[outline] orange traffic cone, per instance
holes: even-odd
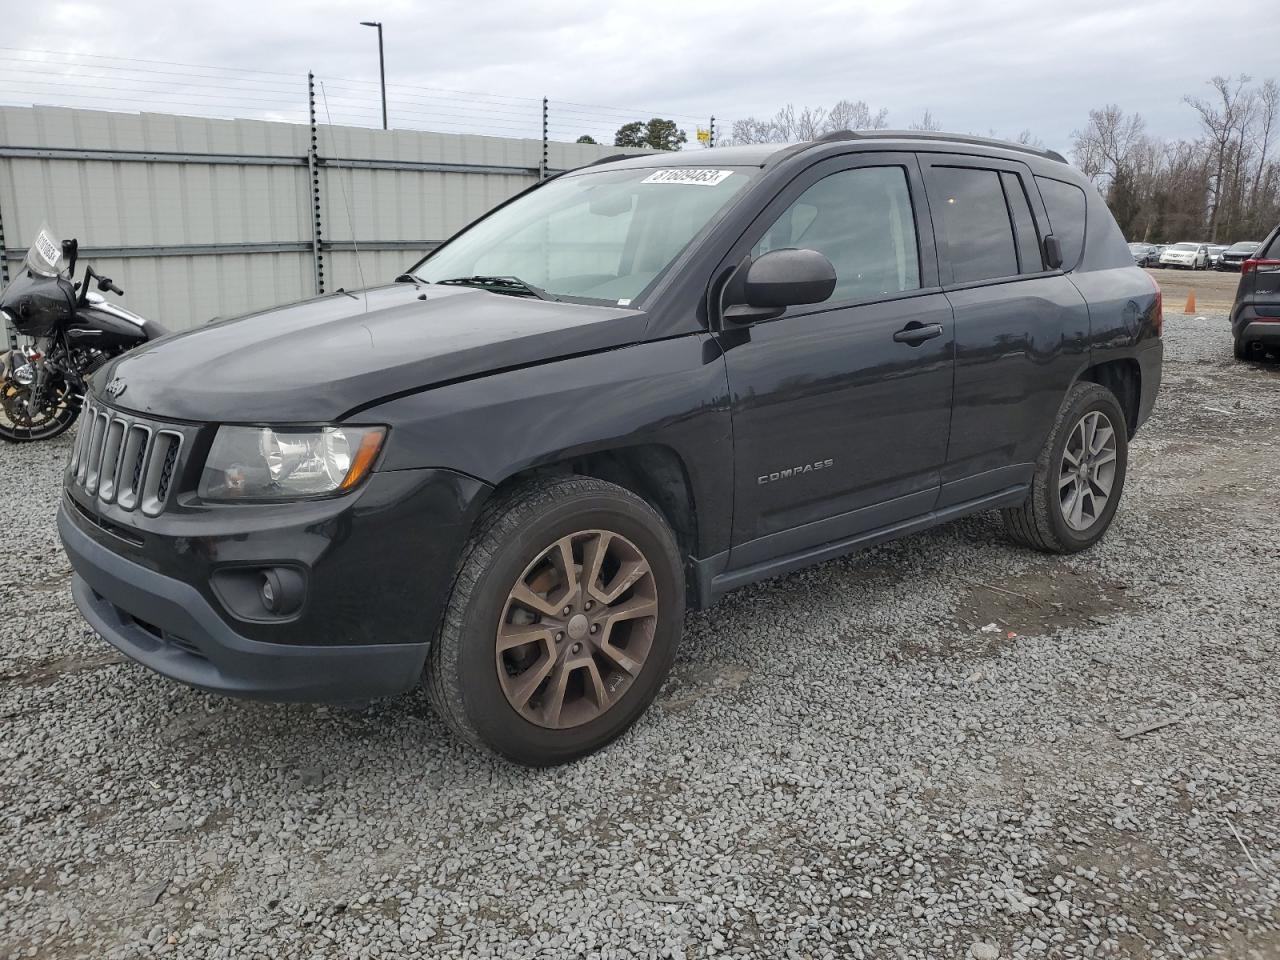
[[[1187,300],[1184,310],[1184,314],[1191,315],[1196,313],[1196,297],[1194,289],[1192,289]]]

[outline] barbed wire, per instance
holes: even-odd
[[[96,53],[79,53],[0,46],[0,104],[18,106],[46,105],[108,110],[114,107],[147,108],[138,112],[171,112],[200,117],[300,121],[307,117],[306,77],[278,71],[146,59]],[[543,98],[394,81],[386,85],[387,106],[392,128],[540,139],[543,131]],[[686,134],[689,145],[697,146],[697,129],[706,128],[711,118],[675,112],[550,99],[546,128],[550,140],[571,142],[586,134],[601,143],[612,143],[618,129],[628,123],[659,117],[673,121]],[[380,128],[382,104],[379,80],[316,75],[325,84],[334,124]],[[728,127],[717,121],[719,131]]]

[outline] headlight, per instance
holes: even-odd
[[[288,500],[324,496],[351,490],[368,474],[384,440],[385,426],[304,428],[221,426],[208,453],[198,488],[199,497],[209,500],[238,501]]]

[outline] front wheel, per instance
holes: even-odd
[[[1082,381],[1071,388],[1037,460],[1030,491],[1022,505],[1002,511],[1005,528],[1015,541],[1042,551],[1058,553],[1074,553],[1094,545],[1108,530],[1120,501],[1127,468],[1127,428],[1125,416],[1113,392],[1098,384]]]
[[[426,686],[435,710],[463,740],[528,766],[546,766],[566,762],[598,749],[623,733],[651,703],[669,669],[683,626],[684,584],[680,555],[669,526],[650,505],[625,489],[590,477],[568,477],[533,481],[501,496],[485,510],[466,548],[427,667]]]
[[[31,387],[10,377],[0,383],[0,440],[12,443],[34,442],[52,439],[70,428],[79,416],[80,406],[62,381],[49,385],[45,404],[33,413],[26,407]]]

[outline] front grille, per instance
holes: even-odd
[[[69,471],[70,482],[104,504],[116,503],[124,511],[140,510],[144,515],[155,516],[163,512],[172,494],[184,439],[184,433],[178,428],[106,408],[94,401],[88,401],[82,413],[82,422],[72,449]]]

